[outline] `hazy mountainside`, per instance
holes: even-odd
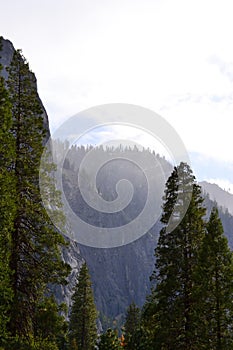
[[[224,209],[228,209],[229,212],[232,216],[233,214],[233,194],[232,194],[221,188],[216,184],[209,183],[205,181],[201,181],[200,184],[205,192],[208,193],[209,196],[212,201],[216,201],[220,207],[221,206]]]
[[[121,247],[108,249],[102,249],[89,247],[79,244],[80,252],[88,264],[94,285],[94,291],[97,307],[102,316],[103,326],[106,326],[104,315],[111,319],[121,320],[128,305],[133,301],[140,306],[144,303],[146,296],[149,292],[151,287],[149,279],[154,266],[154,250],[156,246],[161,225],[158,221],[150,230],[147,234],[130,244]],[[102,167],[97,178],[97,187],[99,194],[107,200],[111,200],[115,199],[116,193],[116,182],[120,179],[127,178],[133,185],[135,194],[130,205],[125,212],[117,213],[117,216],[101,213],[92,209],[83,201],[78,184],[78,174],[80,163],[89,151],[96,152],[96,159],[101,153],[110,153],[114,156],[114,151],[100,149],[94,150],[81,147],[74,147],[68,152],[63,168],[63,183],[66,197],[75,213],[94,226],[109,227],[120,226],[125,224],[136,216],[143,208],[147,194],[147,184],[141,172],[130,163],[126,164],[124,160],[118,159],[112,162],[108,162],[106,166]],[[233,249],[233,217],[225,211],[220,209],[220,216],[224,225],[225,233],[229,240],[229,244]],[[167,177],[169,176],[172,169],[171,165],[158,155],[154,155],[161,164]],[[137,150],[128,150],[121,153],[122,158],[130,157],[130,153],[136,152],[138,158],[142,157],[146,157],[146,150],[141,152]],[[214,203],[208,196],[205,196],[205,204],[208,216]],[[155,175],[153,182],[159,187],[164,188],[164,182]],[[161,198],[155,198],[161,206]]]
[[[142,158],[146,159],[148,151],[131,150],[129,149],[124,152],[119,150],[87,149],[83,147],[72,147],[68,153],[63,166],[63,188],[67,199],[74,212],[86,222],[97,227],[119,227],[124,225],[135,218],[142,210],[145,204],[147,193],[147,179],[140,169],[127,159],[138,159]],[[150,284],[149,277],[152,273],[154,261],[153,256],[156,243],[161,225],[158,221],[150,230],[147,234],[130,244],[115,248],[95,248],[86,246],[79,244],[80,253],[87,262],[92,278],[96,303],[103,325],[106,326],[108,321],[105,319],[120,319],[124,314],[127,307],[132,301],[141,306],[145,300],[145,296],[150,292]],[[124,210],[112,214],[99,212],[86,204],[81,195],[78,183],[78,175],[80,164],[89,151],[95,152],[95,159],[105,157],[106,153],[117,158],[111,162],[107,162],[99,171],[96,184],[99,195],[109,201],[116,199],[116,185],[119,180],[124,179],[129,180],[133,187],[134,194],[130,203]],[[165,159],[154,154],[153,156],[161,165],[165,174],[162,180],[159,172],[154,174],[153,181],[153,187],[159,186],[159,193],[163,192],[167,176],[170,174],[172,167]],[[161,206],[161,194],[155,199],[159,207]],[[56,149],[63,146],[60,144],[55,145],[55,157],[56,155]],[[147,167],[152,166],[148,161]],[[83,175],[88,179],[88,174]]]

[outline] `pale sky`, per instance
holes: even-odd
[[[167,120],[176,130],[184,142],[193,160],[195,169],[200,179],[210,179],[233,190],[233,47],[232,43],[233,27],[233,2],[225,0],[105,0],[1,0],[0,33],[4,38],[11,40],[16,48],[21,48],[37,77],[39,93],[48,113],[52,132],[68,118],[84,109],[97,105],[108,103],[130,103],[151,109]]]

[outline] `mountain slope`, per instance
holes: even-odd
[[[133,301],[140,306],[144,303],[146,296],[149,292],[151,287],[149,278],[152,272],[155,260],[154,253],[161,225],[158,221],[150,230],[147,234],[130,244],[121,247],[108,249],[92,248],[79,244],[81,255],[84,257],[88,264],[94,285],[94,292],[97,306],[99,311],[108,318],[120,320],[123,316],[128,305]],[[63,170],[63,181],[66,197],[75,213],[82,216],[84,220],[96,226],[100,225],[106,227],[114,224],[114,217],[110,218],[99,213],[86,206],[81,197],[78,185],[77,176],[80,164],[88,151],[81,147],[72,150],[68,155]],[[116,179],[128,178],[133,184],[134,192],[136,192],[134,200],[134,205],[128,208],[128,217],[133,218],[143,207],[144,203],[144,199],[147,194],[146,189],[146,183],[142,186],[143,182],[141,174],[132,167],[125,164],[122,168],[118,159],[117,163],[108,163],[106,167],[102,167],[97,179],[97,186],[101,195],[109,200],[113,200],[115,195]],[[228,238],[231,248],[233,248],[233,216],[226,212],[220,208],[220,216],[223,222],[225,233]],[[207,208],[207,217],[215,203],[207,196],[205,196],[205,205]],[[171,164],[162,159],[167,178],[172,170]],[[115,225],[120,226],[125,224],[124,217],[118,216]],[[155,178],[153,182],[164,189],[164,183]],[[143,152],[138,152],[138,157],[145,157]],[[92,150],[92,152],[100,153],[101,150]],[[102,320],[104,324],[104,316]],[[124,152],[122,155],[124,159]]]
[[[233,194],[232,194],[221,188],[216,184],[214,184],[204,181],[203,181],[199,183],[202,187],[205,193],[207,193],[212,201],[216,201],[218,204],[219,207],[220,205],[223,209],[227,209],[232,216],[233,214]]]

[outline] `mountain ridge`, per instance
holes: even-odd
[[[201,181],[199,183],[203,189],[204,193],[208,194],[211,200],[217,202],[219,206],[221,206],[223,210],[228,210],[231,215],[233,215],[233,194],[223,189],[218,185],[214,183],[210,183],[206,181]]]

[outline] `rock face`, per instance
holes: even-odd
[[[68,240],[69,244],[68,248],[63,249],[62,254],[63,260],[71,266],[71,273],[68,278],[68,284],[65,286],[60,286],[56,287],[54,291],[57,299],[59,303],[65,302],[70,310],[71,302],[71,295],[72,297],[74,287],[76,283],[77,277],[81,268],[82,264],[84,263],[84,259],[82,258],[78,244],[74,241]]]
[[[8,74],[6,69],[10,64],[15,50],[12,43],[8,40],[6,40],[1,37],[0,40],[1,49],[0,58],[0,63],[1,63],[3,67],[2,74],[5,79],[7,79]]]
[[[91,248],[84,246],[80,246],[81,253],[85,258],[89,267],[94,287],[94,293],[97,307],[100,312],[100,318],[104,328],[107,328],[110,323],[115,319],[120,325],[124,319],[126,309],[130,303],[134,301],[137,305],[142,306],[145,300],[146,295],[150,293],[150,282],[149,278],[153,270],[154,264],[154,249],[156,245],[157,235],[159,229],[158,224],[152,231],[138,240],[132,243],[122,247],[106,249]]]
[[[105,329],[113,320],[120,325],[123,321],[125,312],[130,303],[134,302],[141,307],[150,291],[150,278],[154,265],[154,251],[161,226],[158,221],[145,235],[129,244],[114,248],[95,248],[79,244],[81,254],[85,259],[89,268],[93,283],[96,304],[100,314],[100,319]],[[144,158],[145,169],[151,167],[151,157],[161,164],[167,178],[171,171],[171,165],[157,155],[152,155],[147,158],[147,150],[142,151],[136,150],[121,152],[98,149],[91,151],[94,159],[104,159],[109,154],[114,155],[114,161],[107,162],[99,171],[96,180],[96,186],[101,197],[108,201],[112,201],[117,197],[116,184],[122,179],[127,179],[133,187],[133,196],[129,204],[121,210],[110,214],[95,210],[83,200],[77,179],[81,162],[86,157],[88,150],[73,147],[68,153],[63,166],[63,189],[67,200],[74,213],[84,221],[96,227],[98,232],[98,227],[119,228],[134,220],[143,210],[148,193],[147,178],[143,172],[131,162],[128,162],[124,159],[137,159],[139,165]],[[152,179],[154,188],[158,185],[163,190],[165,183],[161,180],[160,173],[155,172]],[[88,188],[89,180],[84,187],[87,193],[92,197],[92,187]],[[153,199],[158,202],[161,209],[161,202],[162,194]],[[88,178],[89,174],[83,174],[80,169],[81,176]]]

